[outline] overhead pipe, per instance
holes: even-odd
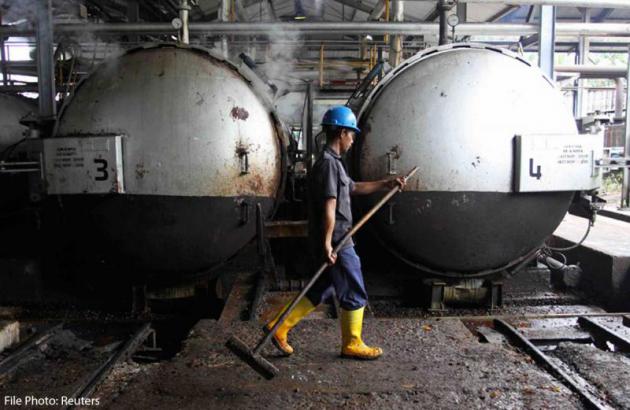
[[[380,35],[387,34],[420,35],[435,35],[439,33],[439,24],[433,23],[387,22],[337,22],[261,23],[190,23],[189,28],[190,32],[207,34],[244,35],[263,35],[275,30],[290,33],[317,34],[329,34],[333,32],[341,34],[362,34],[367,33]],[[134,33],[155,34],[171,33],[176,29],[169,23],[109,23],[99,24],[92,23],[88,24],[59,24],[54,27],[56,33],[69,33],[82,32],[120,34]],[[557,35],[564,36],[576,36],[585,35],[593,37],[601,37],[630,36],[630,23],[557,23],[556,28]],[[462,35],[529,35],[538,33],[538,24],[487,23],[463,23],[457,26],[458,33]],[[28,37],[34,35],[34,31],[30,29],[11,27],[0,27],[0,35]]]
[[[539,6],[546,5],[564,7],[600,8],[630,8],[630,3],[626,0],[546,0],[458,0],[458,3],[466,3],[487,4],[524,6]],[[415,0],[418,1],[423,1],[427,2],[433,0]]]
[[[625,67],[598,66],[576,65],[564,65],[560,66],[556,66],[554,70],[558,73],[569,73],[578,74],[584,78],[605,78],[612,79],[625,77],[627,71]]]

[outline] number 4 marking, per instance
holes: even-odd
[[[529,173],[530,177],[536,177],[537,181],[538,180],[540,179],[542,175],[541,171],[541,167],[539,164],[537,167],[536,172],[535,174],[533,169],[534,167],[534,160],[535,159],[531,158],[529,160]]]

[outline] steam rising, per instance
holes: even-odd
[[[278,28],[273,28],[268,34],[269,46],[266,61],[262,68],[269,80],[278,86],[278,95],[282,95],[282,91],[288,87],[291,74],[293,73],[294,69],[297,52],[303,45],[303,40],[299,33],[288,32]]]

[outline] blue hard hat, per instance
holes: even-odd
[[[323,118],[321,125],[335,126],[345,128],[351,129],[359,133],[360,129],[357,126],[357,120],[355,115],[351,109],[345,106],[336,106],[327,110]]]

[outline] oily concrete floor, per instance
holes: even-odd
[[[153,365],[137,373],[119,392],[106,394],[97,391],[95,395],[106,408],[124,409],[167,408],[191,409],[196,408],[226,409],[293,408],[430,408],[434,409],[473,408],[529,408],[570,409],[583,407],[575,395],[541,369],[526,356],[508,346],[482,343],[457,319],[368,319],[365,323],[364,337],[368,343],[379,344],[386,354],[378,361],[354,361],[339,357],[339,325],[335,319],[304,320],[291,334],[291,341],[297,352],[290,358],[271,357],[271,361],[281,370],[281,374],[271,381],[265,380],[235,357],[223,345],[232,332],[251,345],[262,334],[258,325],[251,322],[237,322],[224,329],[214,320],[202,320],[194,327],[181,352],[170,361]],[[266,355],[277,356],[274,348],[269,346]]]

